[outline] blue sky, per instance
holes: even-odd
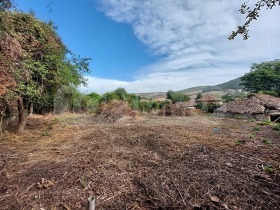
[[[280,45],[280,25],[277,21],[280,16],[280,7],[267,11],[262,12],[260,19],[250,27],[250,39],[244,42],[240,37],[233,41],[228,41],[227,37],[236,26],[242,23],[243,18],[238,11],[243,0],[213,0],[209,1],[197,0],[81,0],[62,0],[17,0],[18,9],[28,12],[32,9],[38,18],[45,21],[52,20],[58,28],[57,31],[64,42],[72,52],[83,57],[92,57],[90,67],[93,71],[86,76],[88,80],[88,86],[80,90],[87,92],[95,91],[101,93],[113,90],[119,87],[124,87],[130,92],[148,92],[174,90],[179,90],[194,86],[218,84],[240,76],[249,71],[250,64],[280,58],[280,47],[274,47]]]

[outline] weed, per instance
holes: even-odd
[[[239,114],[234,116],[236,117],[234,118],[239,119],[244,119],[245,117],[243,115]]]
[[[272,142],[266,138],[264,138],[263,137],[262,142],[268,145],[272,145],[274,143]]]
[[[252,139],[256,137],[252,134],[250,134],[249,133],[248,138]]]
[[[23,141],[32,141],[33,139],[34,138],[29,136]]]
[[[270,125],[272,123],[269,121],[261,121],[263,122],[258,122],[257,124],[262,126],[266,125]]]
[[[60,123],[60,119],[56,117],[55,117],[53,121],[55,124]]]
[[[273,173],[274,169],[273,166],[269,165],[267,166],[262,166],[263,170],[267,173],[269,174]]]
[[[238,140],[234,143],[236,143],[236,145],[243,145],[247,142],[244,140]]]
[[[252,130],[256,131],[260,131],[260,127],[256,126],[252,128],[254,129]]]
[[[256,122],[256,119],[251,119],[250,122]]]
[[[44,131],[40,133],[42,136],[50,136],[49,132],[48,131]]]
[[[48,129],[52,130],[50,129],[53,129],[54,126],[53,125],[49,125],[48,128]]]
[[[273,126],[273,130],[275,130],[280,131],[280,123],[277,123],[277,124]]]
[[[87,183],[86,178],[83,176],[79,178],[79,181],[82,187],[85,188],[86,188],[88,184]]]

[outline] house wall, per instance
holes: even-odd
[[[234,113],[224,112],[217,111],[216,114],[218,117],[227,118],[245,119],[254,119],[258,121],[269,121],[270,119],[269,115],[263,114],[238,114]]]

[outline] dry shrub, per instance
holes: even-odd
[[[96,118],[103,122],[110,122],[112,123],[117,122],[130,121],[134,119],[136,119],[139,114],[131,109],[131,108],[128,104],[128,103],[121,101],[111,101],[113,102],[105,103],[104,103],[97,109],[96,114]],[[124,120],[121,119],[126,119]]]
[[[190,109],[180,106],[179,107],[174,104],[169,104],[171,105],[166,105],[159,113],[160,116],[192,116],[192,114],[191,109]]]

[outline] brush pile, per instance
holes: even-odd
[[[96,119],[99,121],[109,123],[121,122],[134,121],[138,115],[138,113],[137,112],[132,110],[128,103],[121,101],[111,101],[113,102],[105,103],[101,104],[101,105],[96,112],[95,120]]]
[[[177,106],[176,104],[169,104],[165,106],[159,113],[160,116],[192,116],[192,114],[191,109],[189,109],[185,107],[181,106]]]

